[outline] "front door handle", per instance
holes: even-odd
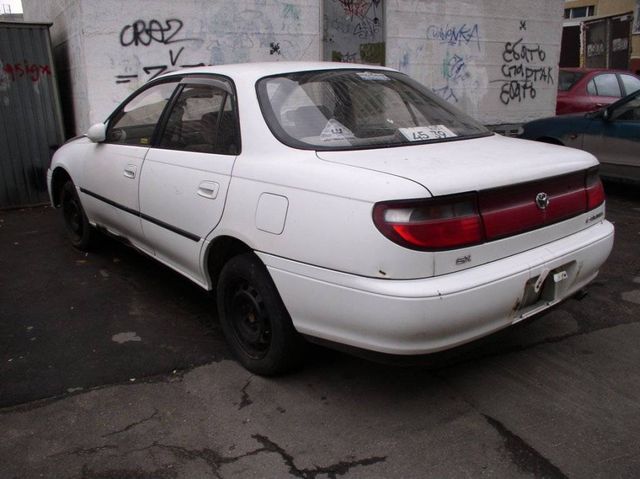
[[[197,192],[197,194],[202,197],[209,199],[215,199],[217,196],[219,188],[219,184],[216,182],[208,181],[204,181],[200,183]]]
[[[132,179],[136,177],[137,170],[137,166],[133,165],[127,165],[125,168],[123,173],[125,177]]]

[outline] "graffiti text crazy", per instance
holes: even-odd
[[[15,81],[21,78],[26,77],[35,83],[45,76],[51,76],[52,73],[50,65],[42,64],[31,64],[26,61],[19,63],[4,63],[2,70],[11,81]]]
[[[467,45],[471,43],[475,43],[479,50],[480,46],[479,29],[477,24],[469,25],[465,24],[457,25],[430,25],[427,29],[427,40],[436,40],[443,44],[455,46]]]
[[[148,46],[155,42],[162,44],[168,44],[193,40],[189,38],[176,39],[175,37],[183,27],[183,22],[178,19],[172,18],[164,21],[164,23],[154,19],[147,22],[143,20],[137,20],[130,24],[123,27],[120,33],[120,42],[123,47],[133,46]]]
[[[546,52],[538,43],[534,46],[523,43],[523,37],[517,41],[505,43],[502,55],[503,63],[501,67],[502,78],[492,81],[502,84],[499,96],[501,102],[506,106],[514,101],[521,102],[528,99],[535,99],[537,94],[536,84],[554,84],[553,71],[553,66],[541,65],[546,59]]]

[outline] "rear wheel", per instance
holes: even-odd
[[[83,250],[87,250],[92,243],[94,234],[93,229],[90,224],[83,209],[75,187],[72,181],[69,180],[62,186],[61,199],[60,203],[67,236],[74,247]]]
[[[274,375],[286,372],[297,366],[300,362],[302,339],[295,330],[288,313],[264,265],[253,253],[245,253],[231,259],[222,269],[218,283],[217,300],[220,322],[229,346],[240,363],[251,372],[261,375]]]

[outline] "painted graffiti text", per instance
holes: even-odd
[[[41,79],[44,76],[51,76],[52,73],[50,65],[42,64],[31,64],[25,60],[24,62],[11,64],[11,63],[4,64],[2,70],[13,82],[21,78],[25,77],[29,79],[34,83]]]
[[[605,46],[603,42],[599,42],[595,43],[591,43],[587,44],[587,57],[591,58],[591,57],[604,55],[605,53]]]
[[[477,24],[469,25],[465,24],[457,25],[430,25],[427,29],[427,39],[432,40],[436,40],[443,44],[454,46],[468,45],[473,42],[480,48],[480,44],[479,29]]]
[[[153,42],[163,45],[167,45],[179,42],[192,41],[197,41],[202,42],[202,40],[197,38],[176,38],[176,35],[183,29],[183,21],[173,18],[162,22],[154,19],[147,22],[143,20],[137,20],[131,24],[124,26],[120,32],[119,38],[121,46],[125,47],[134,46],[150,46]],[[204,63],[178,63],[181,55],[186,47],[181,47],[174,51],[175,47],[168,50],[169,56],[169,62],[164,64],[150,65],[142,66],[142,70],[149,77],[145,79],[152,79],[168,70],[170,66],[173,67],[178,66],[184,68],[204,65]],[[138,74],[126,74],[115,75],[116,84],[129,83],[139,78]]]
[[[502,73],[505,78],[515,78],[537,82],[538,81],[546,83],[554,83],[551,66],[532,67],[523,65],[522,64],[514,65],[502,64]]]
[[[528,81],[512,80],[510,81],[505,81],[502,85],[499,98],[503,104],[507,105],[514,100],[521,102],[526,99],[535,99],[537,93],[532,81]]]
[[[120,44],[124,47],[133,46],[148,46],[155,42],[162,44],[168,44],[185,41],[196,40],[192,38],[175,39],[176,35],[180,32],[183,27],[183,22],[177,18],[168,19],[163,22],[153,19],[148,22],[141,20],[137,20],[131,24],[124,26],[120,33]]]
[[[494,81],[501,84],[499,99],[505,106],[514,101],[521,102],[525,100],[535,99],[537,95],[536,85],[543,84],[554,84],[553,66],[541,65],[546,59],[546,52],[538,43],[534,46],[523,43],[523,37],[515,42],[505,42],[502,57],[504,62],[501,67],[502,78]]]
[[[520,38],[517,42],[505,42],[504,50],[502,55],[504,62],[509,63],[516,61],[521,61],[527,63],[538,61],[544,61],[546,57],[546,52],[538,45],[534,47],[526,46],[528,45],[522,43],[524,39]]]
[[[367,12],[371,6],[369,0],[338,0],[347,15],[352,16],[362,17],[366,16]]]

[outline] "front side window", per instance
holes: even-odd
[[[176,87],[177,82],[170,82],[160,84],[147,88],[127,102],[115,115],[109,123],[106,141],[110,143],[145,146],[150,145],[154,130],[160,118]]]
[[[405,75],[395,72],[363,70],[335,70],[331,71],[302,72],[264,78],[257,83],[259,99],[265,119],[275,136],[284,143],[297,148],[323,150],[359,149],[453,140],[492,134],[486,128],[453,107]]]
[[[186,151],[223,154],[237,154],[239,145],[234,100],[230,90],[207,84],[187,84],[182,89],[173,104],[158,146],[164,148]]]

